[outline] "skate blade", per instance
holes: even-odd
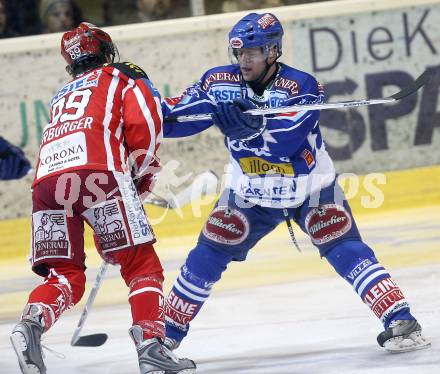
[[[19,362],[20,368],[23,374],[42,374],[38,367],[32,364],[26,363],[26,359],[23,353],[27,350],[27,344],[25,338],[23,334],[19,332],[13,332],[10,337],[10,340]]]
[[[384,343],[384,347],[388,352],[393,353],[402,353],[414,351],[424,349],[431,347],[431,343],[427,339],[423,337],[419,331],[410,334],[407,338],[399,337],[393,338]]]
[[[196,368],[192,368],[188,369],[184,369],[177,372],[173,372],[173,373],[178,374],[196,374]],[[161,370],[156,370],[152,371],[150,371],[146,374],[165,374],[168,372]]]

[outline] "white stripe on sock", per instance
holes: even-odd
[[[180,292],[191,299],[202,302],[206,301],[208,297],[201,297],[194,294],[183,288],[177,283],[179,282],[175,282],[174,287]]]
[[[148,292],[154,292],[158,293],[163,296],[163,293],[161,289],[153,287],[145,287],[141,288],[132,292],[128,295],[128,298],[130,298],[133,296],[137,295],[141,293]]]
[[[178,279],[183,285],[184,286],[190,290],[195,292],[198,293],[209,296],[211,292],[211,290],[206,290],[198,287],[190,283],[182,277],[181,273],[178,277]]]
[[[381,275],[387,275],[389,276],[388,272],[384,270],[381,270],[377,271],[372,274],[363,281],[357,292],[359,296],[363,297],[362,296],[362,294],[364,290],[371,281]]]
[[[359,283],[364,279],[366,275],[370,273],[370,271],[376,269],[380,267],[383,267],[379,264],[374,264],[364,270],[362,274],[357,278],[353,284],[353,287],[356,288]]]

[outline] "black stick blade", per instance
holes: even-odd
[[[108,337],[108,335],[104,333],[100,333],[96,334],[93,334],[79,337],[79,339],[75,342],[71,342],[72,347],[73,346],[92,347],[97,347],[102,345],[107,341]]]
[[[425,70],[414,82],[406,87],[402,90],[390,96],[396,100],[399,100],[405,97],[410,95],[418,90],[427,83],[432,76],[433,72],[429,70]]]

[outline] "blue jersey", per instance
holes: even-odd
[[[30,163],[25,156],[23,152],[19,147],[15,146],[0,136],[0,180],[7,180],[18,179],[23,177],[30,171],[31,167]]]
[[[243,198],[261,206],[277,207],[299,206],[309,195],[331,184],[335,178],[334,166],[325,148],[319,127],[319,111],[297,111],[289,113],[273,115],[266,115],[267,121],[266,130],[258,137],[249,141],[231,140],[225,137],[225,144],[230,154],[230,174],[226,186],[232,189]],[[258,95],[243,79],[238,65],[231,65],[216,67],[207,71],[197,83],[190,87],[179,98],[168,98],[163,103],[164,118],[169,117],[214,112],[218,102],[235,100],[241,98],[249,100],[259,108],[271,108],[301,104],[321,103],[324,99],[322,88],[311,75],[278,62],[276,77],[266,88],[262,95]],[[182,137],[195,134],[213,126],[213,121],[178,122],[164,122],[164,137]]]

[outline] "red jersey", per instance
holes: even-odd
[[[117,171],[127,173],[142,174],[152,162],[162,139],[162,127],[163,121],[159,93],[154,88],[145,73],[138,66],[128,63],[112,63],[78,76],[59,90],[50,102],[50,122],[43,131],[34,185],[49,176],[82,169]],[[130,156],[134,161],[131,168],[128,162]]]

